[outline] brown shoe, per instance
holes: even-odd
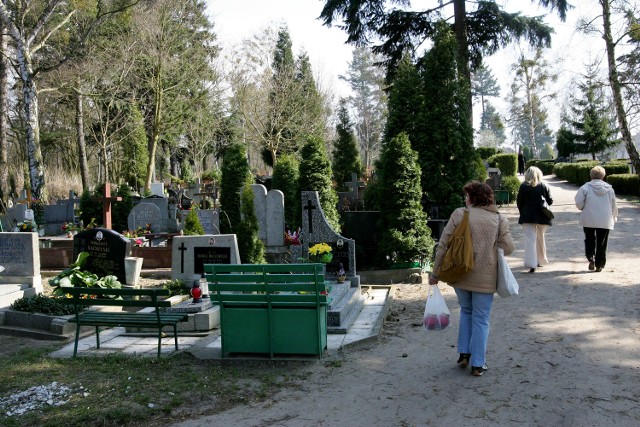
[[[591,271],[595,270],[595,265],[594,261],[589,261],[588,269]]]

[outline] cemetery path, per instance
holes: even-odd
[[[446,330],[425,332],[421,327],[427,285],[403,284],[394,287],[392,304],[379,340],[343,350],[304,367],[311,372],[305,382],[280,390],[268,400],[241,406],[213,415],[196,418],[173,425],[183,427],[214,426],[458,426],[487,426],[520,424],[530,426],[633,426],[640,424],[640,408],[637,387],[640,383],[639,320],[640,299],[638,265],[640,238],[640,208],[637,202],[619,199],[620,219],[610,236],[608,264],[602,273],[589,272],[583,253],[583,235],[573,201],[577,186],[547,176],[555,202],[552,208],[557,217],[547,235],[548,255],[551,263],[530,275],[523,265],[523,236],[515,204],[501,209],[509,217],[516,250],[508,259],[520,284],[520,295],[507,299],[496,298],[492,315],[491,331],[487,361],[490,369],[481,377],[473,377],[455,364],[458,308],[453,290],[444,284],[439,284],[452,313],[452,323]]]

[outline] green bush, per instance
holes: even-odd
[[[509,200],[512,202],[516,200],[520,185],[520,180],[515,176],[503,176],[501,182],[501,188],[509,192]]]
[[[48,297],[40,293],[34,296],[19,298],[12,303],[10,307],[12,310],[33,313],[40,313],[53,316],[58,316],[74,314],[74,306],[65,302],[66,298],[58,298]]]
[[[640,196],[640,175],[632,174],[628,174],[617,174],[607,175],[606,178],[607,182],[612,185],[616,194],[632,195],[636,196]]]
[[[494,147],[479,147],[475,149],[479,156],[482,160],[486,160],[493,156],[502,152],[503,151],[499,149]]]
[[[487,159],[488,162],[491,167],[495,167],[499,169],[503,178],[506,176],[516,176],[517,168],[517,154],[496,154]]]
[[[197,209],[192,208],[187,215],[185,219],[184,232],[185,235],[204,235],[205,233],[203,228],[199,220],[197,213]]]
[[[619,174],[630,174],[630,169],[627,160],[621,161],[612,161],[605,164],[603,166],[606,172],[606,176],[614,175]]]
[[[541,170],[544,175],[550,175],[554,173],[554,164],[553,160],[539,160],[533,159],[535,160],[531,160],[526,163],[526,168],[533,166],[537,167]]]
[[[553,171],[557,178],[568,180],[567,181],[577,185],[582,185],[590,180],[590,170],[600,163],[597,161],[582,161],[584,162],[572,163],[556,163]]]
[[[183,295],[189,295],[190,291],[184,281],[180,279],[175,279],[165,282],[162,286],[163,289],[169,290],[170,296]]]

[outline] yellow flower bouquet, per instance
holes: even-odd
[[[326,264],[331,262],[333,258],[333,254],[331,253],[332,249],[327,243],[318,243],[309,248],[309,261],[314,262],[324,263]]]

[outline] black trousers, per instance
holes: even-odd
[[[607,249],[609,229],[584,227],[585,241],[585,255],[589,261],[594,261],[596,267],[604,268],[606,263],[606,251]]]

